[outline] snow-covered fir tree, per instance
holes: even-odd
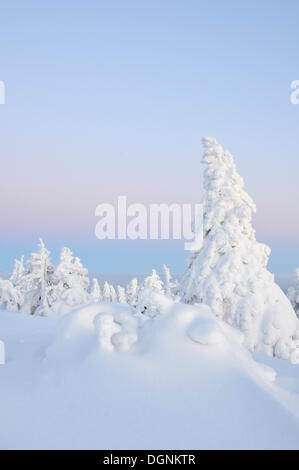
[[[143,285],[144,288],[147,288],[155,292],[157,292],[161,294],[164,294],[163,282],[160,278],[155,269],[153,269],[151,275],[145,278]]]
[[[13,284],[10,280],[6,280],[0,279],[0,308],[8,310],[19,310],[24,300],[21,291],[13,285]]]
[[[153,268],[151,276],[146,277],[142,285],[138,291],[138,298],[136,307],[138,312],[143,314],[147,314],[151,316],[156,316],[160,311],[159,305],[160,307],[161,296],[164,296],[165,292],[163,287],[163,283],[156,271]]]
[[[7,291],[10,292],[10,297],[12,300],[11,304],[14,306],[10,309],[20,309],[24,301],[24,294],[27,292],[24,288],[24,276],[25,272],[24,261],[24,256],[22,256],[20,260],[16,259],[15,258],[13,271],[11,275],[9,280],[12,285],[7,285]],[[12,291],[12,286],[15,289]]]
[[[17,286],[20,287],[20,291],[21,289],[23,276],[25,271],[24,262],[24,256],[22,256],[20,260],[16,259],[15,258],[13,271],[10,277],[10,280],[15,287]]]
[[[252,215],[256,209],[252,200],[243,189],[243,181],[237,172],[232,155],[227,151],[212,137],[205,137],[203,141],[204,149],[203,162],[206,166],[204,174],[204,186],[206,193],[203,202],[203,244],[201,248],[192,252],[181,283],[181,295],[184,302],[191,303],[204,303],[210,306],[214,314],[243,331],[248,348],[297,362],[299,362],[298,321],[290,302],[275,282],[272,274],[266,270],[270,250],[266,245],[257,243],[251,221]]]
[[[137,305],[138,283],[138,282],[136,278],[133,278],[129,283],[126,288],[126,302],[135,307]]]
[[[92,283],[90,294],[90,300],[93,302],[100,302],[102,299],[101,289],[99,284],[96,278],[93,278]]]
[[[299,317],[299,267],[295,272],[295,286],[288,289],[288,296],[298,317]]]
[[[119,303],[123,303],[123,304],[127,303],[126,297],[126,293],[124,288],[122,286],[118,285],[117,288],[117,300]]]
[[[54,267],[51,262],[50,257],[50,253],[45,246],[42,239],[39,240],[37,253],[32,253],[30,258],[27,262],[27,268],[23,273],[19,281],[22,291],[25,292],[25,298],[21,309],[23,313],[37,314],[42,315],[47,315],[53,304],[56,300],[55,289],[56,280]]]
[[[117,302],[117,295],[115,289],[111,284],[110,287],[110,301],[113,302]]]
[[[112,301],[111,300],[111,291],[109,283],[106,281],[105,281],[103,289],[103,301],[108,302]]]
[[[164,284],[165,286],[165,294],[170,297],[174,296],[176,293],[178,285],[177,281],[173,282],[172,279],[171,272],[170,274],[170,270],[164,263],[163,266],[165,282]]]
[[[61,250],[60,261],[55,273],[58,280],[58,284],[56,289],[57,297],[59,304],[55,307],[64,309],[61,304],[64,304],[66,308],[78,306],[86,304],[89,302],[89,296],[88,289],[89,285],[88,270],[84,268],[79,258],[74,256],[69,248],[66,247]]]

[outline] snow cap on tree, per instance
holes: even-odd
[[[181,282],[181,292],[182,300],[188,303],[204,303],[210,306],[215,315],[244,331],[247,348],[297,362],[299,360],[298,323],[292,307],[284,294],[274,281],[274,277],[266,268],[270,251],[267,246],[256,241],[255,232],[252,227],[252,215],[256,209],[252,200],[243,188],[244,183],[237,171],[231,154],[226,150],[212,137],[205,137],[203,141],[204,153],[202,161],[205,165],[204,178],[205,196],[203,202],[203,244],[200,250],[192,252]]]

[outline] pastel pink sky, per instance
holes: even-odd
[[[96,253],[102,252],[94,235],[96,206],[102,202],[115,203],[118,195],[126,195],[129,202],[158,202],[197,203],[202,195],[201,136],[212,135],[234,155],[238,170],[245,180],[245,187],[256,203],[258,211],[254,221],[258,239],[279,248],[273,263],[275,270],[291,270],[298,264],[299,224],[298,210],[299,192],[299,106],[290,104],[291,82],[298,78],[299,2],[288,0],[283,4],[269,0],[245,2],[214,0],[208,2],[188,1],[188,8],[179,0],[142,2],[113,0],[77,2],[17,2],[13,0],[0,6],[4,20],[0,30],[0,78],[6,85],[6,105],[0,105],[1,215],[1,270],[6,270],[20,249],[31,250],[40,234],[56,245],[66,239],[73,247],[80,246],[84,258],[84,246],[96,247],[94,252],[89,248],[87,262],[95,266]],[[111,264],[114,270],[132,270],[115,258]],[[184,261],[174,262],[177,270],[183,269]],[[107,260],[103,270],[112,270]],[[278,260],[289,259],[285,265]],[[140,271],[144,270],[140,256]]]

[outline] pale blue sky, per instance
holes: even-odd
[[[165,261],[177,272],[183,269],[186,255],[181,244],[162,242],[147,244],[112,242],[106,244],[94,239],[95,207],[102,202],[115,202],[118,195],[127,195],[129,202],[198,202],[202,194],[201,136],[213,135],[234,154],[237,166],[246,183],[246,188],[257,204],[258,213],[254,220],[258,238],[273,247],[270,268],[276,272],[291,272],[299,262],[299,221],[298,212],[299,190],[299,106],[290,105],[290,83],[299,77],[298,63],[299,45],[299,4],[298,0],[224,1],[167,0],[133,1],[128,0],[82,1],[3,1],[0,7],[0,79],[6,83],[6,105],[0,106],[1,220],[0,270],[10,270],[15,256],[33,249],[40,234],[52,249],[68,243],[92,271],[145,271]]]

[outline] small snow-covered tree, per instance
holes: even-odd
[[[44,315],[47,315],[54,302],[56,301],[55,290],[55,285],[56,281],[54,272],[54,268],[50,260],[50,253],[46,248],[42,239],[39,240],[37,253],[32,253],[30,258],[27,262],[27,268],[20,277],[19,284],[23,292],[26,292],[24,303],[21,310],[25,313]]]
[[[118,299],[117,299],[119,303],[123,303],[123,304],[127,303],[125,290],[122,286],[118,285],[117,288],[117,295]]]
[[[109,283],[106,281],[105,281],[103,289],[103,301],[108,302],[112,301],[111,300],[111,291]]]
[[[3,308],[7,310],[19,310],[24,300],[20,290],[16,288],[10,280],[4,280],[0,279],[0,308]]]
[[[24,266],[24,256],[22,256],[20,260],[16,259],[15,259],[14,263],[14,267],[10,280],[15,287],[17,286],[21,288],[23,276],[24,276],[25,269]]]
[[[137,279],[135,278],[133,278],[129,283],[126,288],[126,299],[129,304],[135,307],[137,303],[138,283]]]
[[[18,309],[20,309],[24,300],[24,293],[25,295],[26,291],[24,288],[24,276],[25,272],[24,261],[24,256],[22,256],[20,260],[16,259],[15,258],[14,264],[14,268],[9,280],[13,286],[15,290],[13,297],[18,299],[17,306]]]
[[[181,295],[184,302],[191,303],[204,303],[210,306],[214,314],[243,331],[248,348],[297,362],[299,359],[298,322],[290,303],[275,281],[273,275],[266,270],[270,249],[266,246],[257,242],[251,222],[252,216],[256,209],[252,200],[243,189],[243,181],[237,172],[232,155],[221,147],[213,137],[203,138],[204,151],[203,162],[206,166],[204,174],[204,186],[206,193],[203,202],[203,243],[201,248],[192,252],[181,283]]]
[[[145,278],[143,285],[144,287],[149,289],[155,292],[157,292],[161,294],[164,294],[163,282],[160,278],[155,269],[153,269],[151,275]]]
[[[110,296],[111,302],[117,302],[117,295],[115,289],[111,284],[110,287]]]
[[[99,284],[96,278],[93,278],[92,283],[90,295],[90,300],[93,302],[99,302],[102,300],[101,289]]]
[[[170,274],[170,270],[164,263],[163,265],[165,281],[165,294],[170,297],[173,297],[176,293],[176,292],[178,285],[177,281],[173,282],[172,279],[171,272]]]
[[[56,270],[55,274],[58,280],[58,285],[56,290],[58,299],[60,304],[63,303],[69,307],[74,307],[87,304],[89,300],[88,288],[89,286],[88,270],[84,268],[78,256],[74,258],[70,249],[66,247],[61,250],[60,258],[60,262]],[[66,310],[63,307],[62,310]]]
[[[116,302],[118,301],[118,297],[114,287],[111,285],[106,281],[105,281],[103,289],[103,293],[102,300],[106,302]]]
[[[295,286],[288,289],[288,296],[291,302],[297,316],[299,317],[299,267],[295,272]]]
[[[138,298],[136,307],[138,312],[144,314],[149,314],[150,316],[154,316],[158,314],[160,310],[160,306],[161,298],[165,294],[162,281],[154,268],[151,275],[145,278],[143,283],[138,292]]]

